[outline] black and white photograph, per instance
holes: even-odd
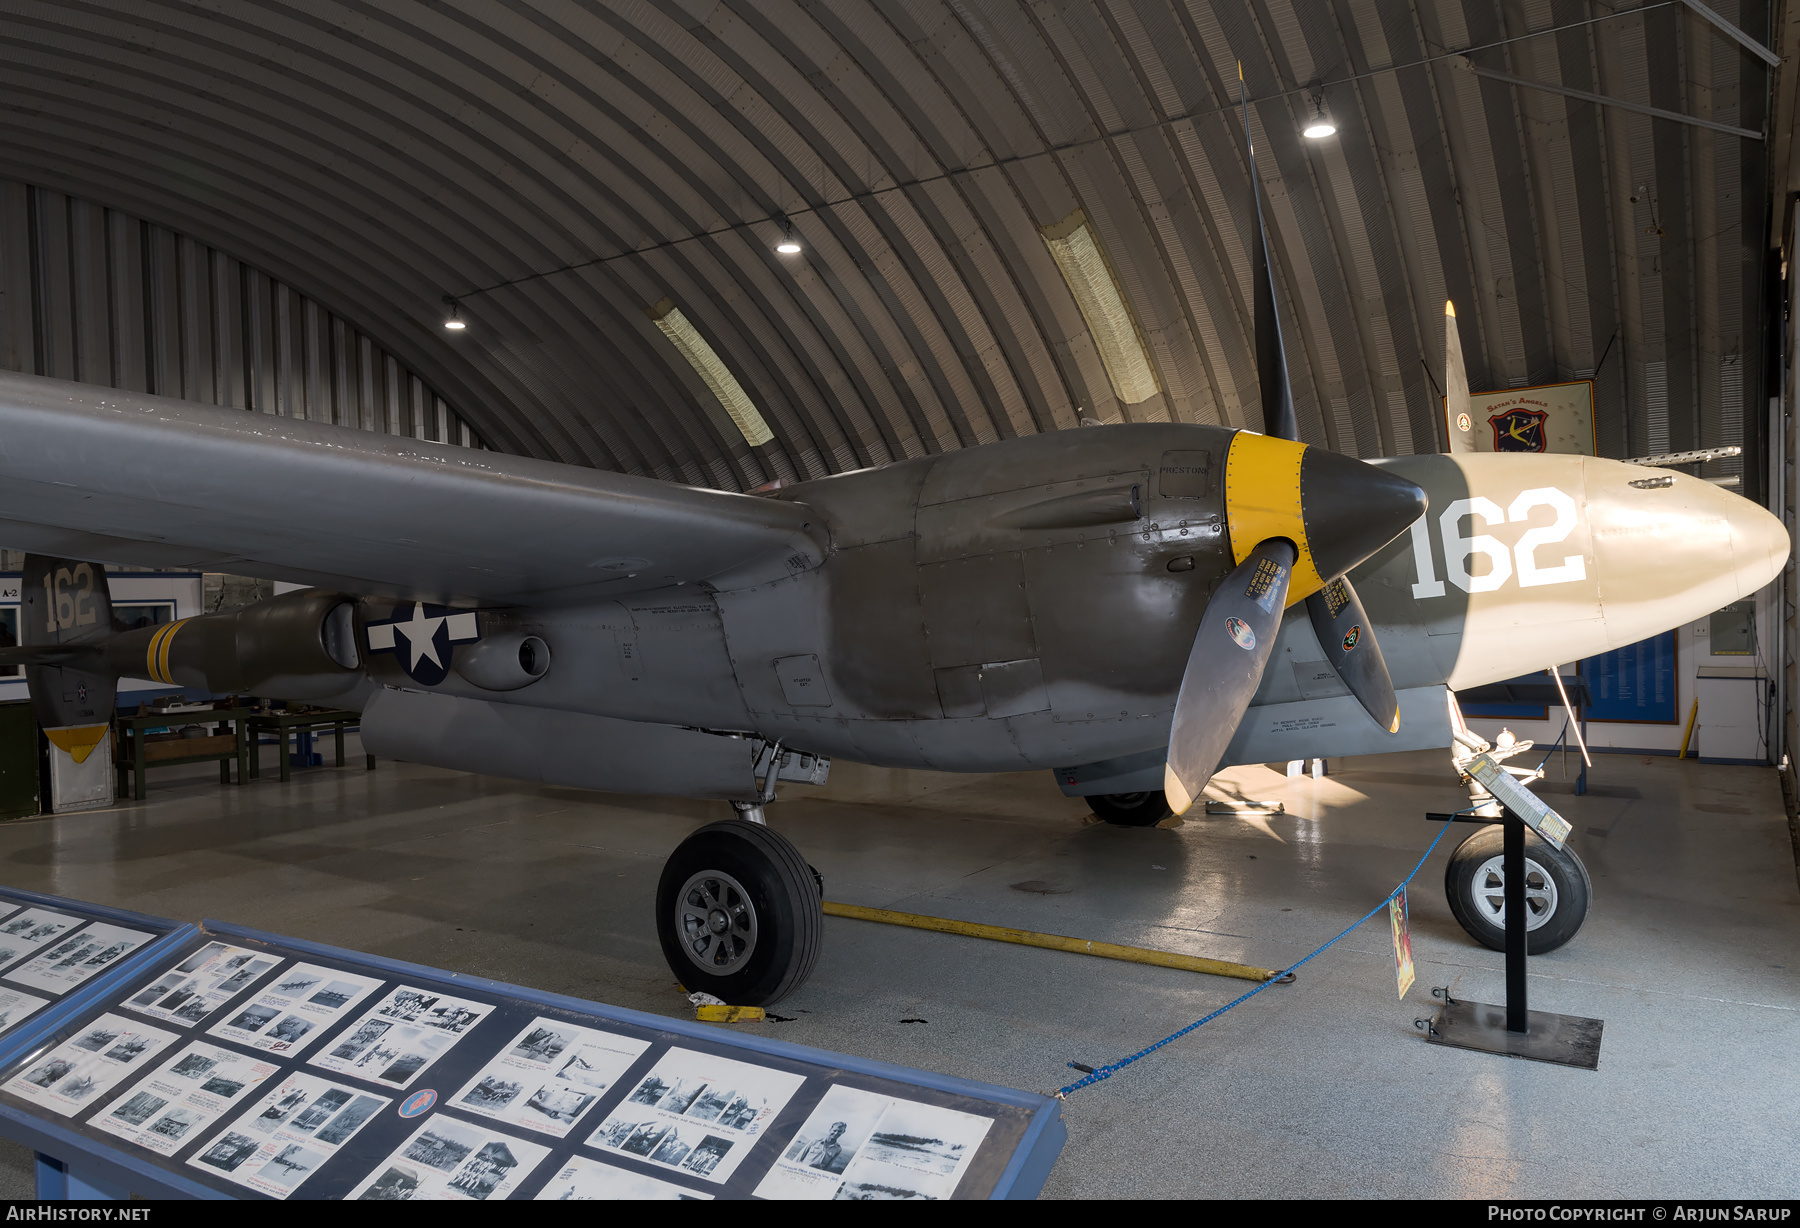
[[[218,1063],[218,1058],[209,1052],[198,1050],[181,1055],[170,1065],[169,1073],[191,1079],[198,1079],[208,1074]]]
[[[307,965],[298,965],[275,979],[270,988],[272,992],[291,997],[303,996],[315,988],[323,978],[321,973],[312,969]]]
[[[24,960],[80,923],[78,918],[40,908],[29,908],[0,925],[0,968]]]
[[[185,959],[157,981],[157,985],[166,988],[164,995],[146,1002],[141,994],[131,999],[130,1008],[152,1018],[185,1024],[200,1022],[221,1008],[276,964],[276,960],[245,948],[214,941]]]
[[[94,922],[74,936],[34,957],[6,973],[7,980],[58,995],[64,993],[111,966],[116,959],[152,940],[153,934],[103,922]]]
[[[307,1002],[332,1010],[340,1009],[357,998],[365,989],[361,983],[335,980],[307,998]]]
[[[285,1122],[297,1110],[310,1099],[313,1093],[304,1087],[297,1087],[292,1090],[285,1090],[270,1099],[252,1120],[252,1127],[263,1132],[270,1132]]]
[[[754,1140],[804,1082],[803,1076],[678,1047],[668,1050],[626,1098],[589,1137],[590,1145],[641,1155],[652,1162],[677,1168],[714,1182],[724,1182],[749,1151]],[[627,1133],[619,1128],[628,1123],[634,1127]]]
[[[176,966],[173,975],[191,974],[214,959],[227,948],[225,943],[211,942],[199,949]]]
[[[98,1072],[90,1065],[84,1064],[56,1087],[55,1093],[67,1102],[78,1106],[101,1088]]]
[[[527,1109],[565,1127],[572,1124],[598,1097],[594,1094],[581,1089],[545,1085],[537,1090],[526,1102]]]
[[[633,1172],[587,1157],[578,1155],[571,1158],[535,1197],[539,1201],[576,1201],[581,1200],[642,1201],[711,1200],[713,1195],[657,1178]]]
[[[348,1106],[339,1112],[323,1127],[317,1131],[316,1138],[318,1142],[335,1146],[343,1144],[384,1102],[365,1095],[356,1097]]]
[[[119,1028],[91,1028],[73,1041],[76,1047],[94,1052],[100,1052],[111,1046],[119,1037]]]
[[[420,1173],[416,1168],[400,1165],[395,1165],[387,1168],[357,1197],[361,1200],[386,1201],[411,1200],[420,1186]]]
[[[361,1023],[338,1044],[331,1049],[329,1056],[334,1059],[349,1060],[359,1058],[373,1043],[392,1029],[395,1025],[389,1021],[372,1020]]]
[[[235,1152],[254,1142],[253,1153],[237,1161],[228,1171],[229,1180],[282,1200],[301,1191],[312,1172],[359,1132],[364,1125],[392,1101],[348,1088],[313,1074],[297,1072],[287,1075],[225,1128],[220,1137],[243,1140],[232,1147]],[[208,1149],[203,1148],[188,1163],[205,1166]]]
[[[447,1120],[440,1120],[420,1133],[403,1151],[404,1158],[448,1173],[454,1171],[478,1144],[480,1135],[472,1130],[465,1130],[457,1123]]]
[[[41,1088],[46,1088],[65,1077],[75,1067],[75,1060],[63,1057],[52,1057],[21,1076],[22,1081]]]
[[[240,1031],[253,1033],[259,1031],[280,1014],[280,1009],[256,1004],[247,1007],[228,1023],[230,1028]]]
[[[239,1008],[208,1029],[211,1035],[272,1053],[288,1053],[316,1041],[342,1016],[381,985],[379,980],[337,972],[302,962],[272,976]],[[393,1026],[393,1019],[385,1019],[380,1030]],[[339,1046],[352,1044],[350,1037],[341,1037]],[[368,1040],[372,1032],[358,1039]]]
[[[398,1089],[406,1087],[493,1009],[492,1005],[398,986],[333,1040],[327,1040],[310,1060],[310,1064],[325,1070],[349,1074]]]
[[[275,1074],[275,1064],[205,1043],[194,1043],[168,1058],[92,1122],[93,1126],[160,1154],[170,1154],[225,1113],[249,1090]],[[156,1117],[144,1120],[146,1097],[154,1097],[168,1104]]]
[[[127,1004],[137,1006],[147,1005],[170,993],[187,978],[181,971],[169,974],[154,982],[131,998]]]
[[[111,1116],[131,1126],[140,1126],[154,1114],[167,1105],[168,1099],[147,1092],[139,1092],[111,1111]]]
[[[233,1172],[258,1150],[259,1142],[250,1136],[228,1131],[217,1141],[197,1154],[194,1161],[227,1172]]]
[[[288,1128],[297,1133],[310,1133],[329,1119],[350,1101],[352,1094],[348,1089],[334,1088],[321,1096],[288,1121]]]
[[[353,1199],[390,1200],[486,1200],[506,1197],[548,1154],[548,1148],[440,1116],[428,1120],[403,1145],[347,1196]]]
[[[291,1144],[283,1147],[258,1170],[258,1177],[279,1186],[291,1189],[318,1167],[323,1157],[298,1144]]]
[[[650,1045],[647,1041],[539,1017],[526,1027],[462,1089],[454,1102],[459,1109],[556,1137],[564,1137],[606,1088],[622,1075]]]
[[[47,1003],[47,999],[0,987],[0,1034],[21,1023],[34,1014]]]
[[[757,1188],[757,1195],[764,1198],[824,1200],[834,1198],[846,1168],[874,1131],[878,1122],[893,1102],[892,1097],[841,1085],[832,1086],[805,1120]]]
[[[313,1023],[297,1015],[289,1015],[285,1016],[267,1032],[267,1036],[272,1040],[292,1045],[296,1044],[306,1036],[313,1028]]]
[[[531,1028],[510,1051],[511,1056],[534,1062],[547,1063],[558,1057],[567,1045],[575,1029],[536,1025]]]
[[[5,1084],[5,1090],[58,1115],[68,1115],[88,1106],[96,1092],[106,1091],[139,1068],[136,1064],[159,1051],[177,1039],[173,1034],[115,1014],[104,1014],[84,1027],[74,1039],[64,1043],[31,1064]],[[97,1050],[82,1046],[82,1040],[102,1046]]]
[[[199,1119],[197,1112],[188,1108],[175,1107],[168,1110],[153,1120],[147,1128],[150,1133],[172,1141],[177,1141],[183,1138]]]
[[[482,1079],[461,1098],[465,1106],[481,1111],[496,1111],[510,1105],[523,1090],[523,1083],[490,1076]]]

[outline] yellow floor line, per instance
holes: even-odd
[[[825,901],[821,907],[826,915],[918,928],[1150,965],[1256,981],[1266,981],[1282,975],[1277,971],[1226,961],[1023,930],[959,921],[950,919]]]

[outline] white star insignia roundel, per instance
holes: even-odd
[[[369,623],[366,630],[369,652],[394,652],[403,670],[415,681],[423,685],[432,686],[442,682],[449,672],[454,644],[477,641],[481,637],[476,613],[414,602],[410,608],[396,607],[393,619]]]

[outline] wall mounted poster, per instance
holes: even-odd
[[[1580,670],[1592,697],[1584,715],[1593,721],[1678,724],[1677,634],[1671,631],[1581,661]]]
[[[402,985],[391,992],[383,1001],[341,1032],[309,1061],[312,1065],[398,1089],[405,1087],[493,1010],[492,1004],[459,999]]]
[[[540,1017],[526,1027],[451,1100],[450,1106],[462,1111],[559,1137],[567,1135],[577,1120],[649,1046],[650,1042]]]
[[[6,1084],[3,1090],[34,1102],[53,1113],[68,1116],[88,1107],[95,1093],[104,1091],[142,1068],[141,1064],[178,1038],[174,1034],[110,1012],[99,1017],[66,1042],[31,1064]]]
[[[680,1048],[671,1048],[587,1141],[593,1147],[607,1149],[713,1182],[725,1182],[749,1152],[764,1129],[804,1082],[803,1076]]]
[[[347,1197],[354,1200],[396,1201],[504,1199],[546,1156],[550,1149],[439,1115],[429,1118],[402,1147],[376,1168]]]
[[[188,1164],[281,1200],[289,1197],[329,1158],[354,1137],[371,1118],[392,1103],[391,1099],[343,1086],[316,1075],[294,1072],[193,1156]]]
[[[933,1200],[950,1198],[993,1122],[988,1118],[835,1084],[808,1117],[754,1193],[765,1199]]]
[[[250,1095],[279,1068],[272,1062],[261,1061],[224,1048],[202,1043],[189,1045],[91,1119],[90,1125],[160,1154],[170,1155],[200,1134],[213,1120]]]
[[[1593,380],[1578,381],[1477,393],[1470,396],[1471,428],[1467,436],[1475,452],[1524,452],[1596,455]],[[1448,409],[1445,401],[1446,424],[1452,441],[1458,437],[1457,423],[1448,422]]]

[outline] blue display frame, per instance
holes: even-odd
[[[39,1041],[24,1060],[39,1057],[48,1043],[65,1041],[89,1018],[117,1007],[172,959],[177,963],[214,940],[382,978],[381,995],[400,983],[499,1003],[430,1073],[389,1094],[396,1100],[315,1173],[316,1192],[299,1191],[295,1198],[339,1197],[391,1154],[395,1144],[427,1118],[403,1118],[396,1110],[429,1083],[453,1091],[494,1053],[471,1040],[510,1037],[520,1021],[546,1011],[652,1041],[582,1119],[583,1127],[559,1139],[518,1136],[551,1150],[507,1197],[527,1199],[550,1183],[557,1168],[574,1155],[588,1155],[587,1132],[621,1101],[651,1064],[679,1042],[682,1047],[806,1075],[803,1084],[747,1150],[741,1167],[722,1183],[705,1187],[684,1176],[688,1188],[723,1199],[751,1197],[751,1191],[825,1092],[839,1083],[985,1114],[994,1123],[966,1170],[956,1194],[993,1199],[1033,1198],[1040,1191],[1068,1136],[1059,1099],[796,1044],[741,1031],[620,1008],[207,920],[176,943],[160,944],[162,957],[138,963],[136,975],[111,978],[110,993],[85,999],[86,1010],[62,1015],[55,1030],[38,1029]],[[9,1094],[0,1094],[0,1134],[37,1150],[40,1198],[114,1198],[136,1196],[215,1199],[265,1196],[192,1167],[186,1162],[218,1138],[224,1114],[164,1158],[88,1126],[112,1093],[63,1120]],[[294,1071],[322,1072],[306,1063],[350,1027],[349,1019],[331,1024],[286,1057],[256,1056],[282,1065],[269,1084]],[[252,986],[185,1028],[162,1020],[156,1026],[180,1033],[174,1045],[206,1036],[206,1027],[259,989]],[[608,1153],[612,1167],[668,1179],[644,1162]],[[0,1063],[0,1085],[22,1071],[22,1060]],[[287,964],[277,962],[258,983],[271,982]],[[434,1111],[461,1111],[445,1097]],[[964,1195],[974,1181],[987,1191]]]

